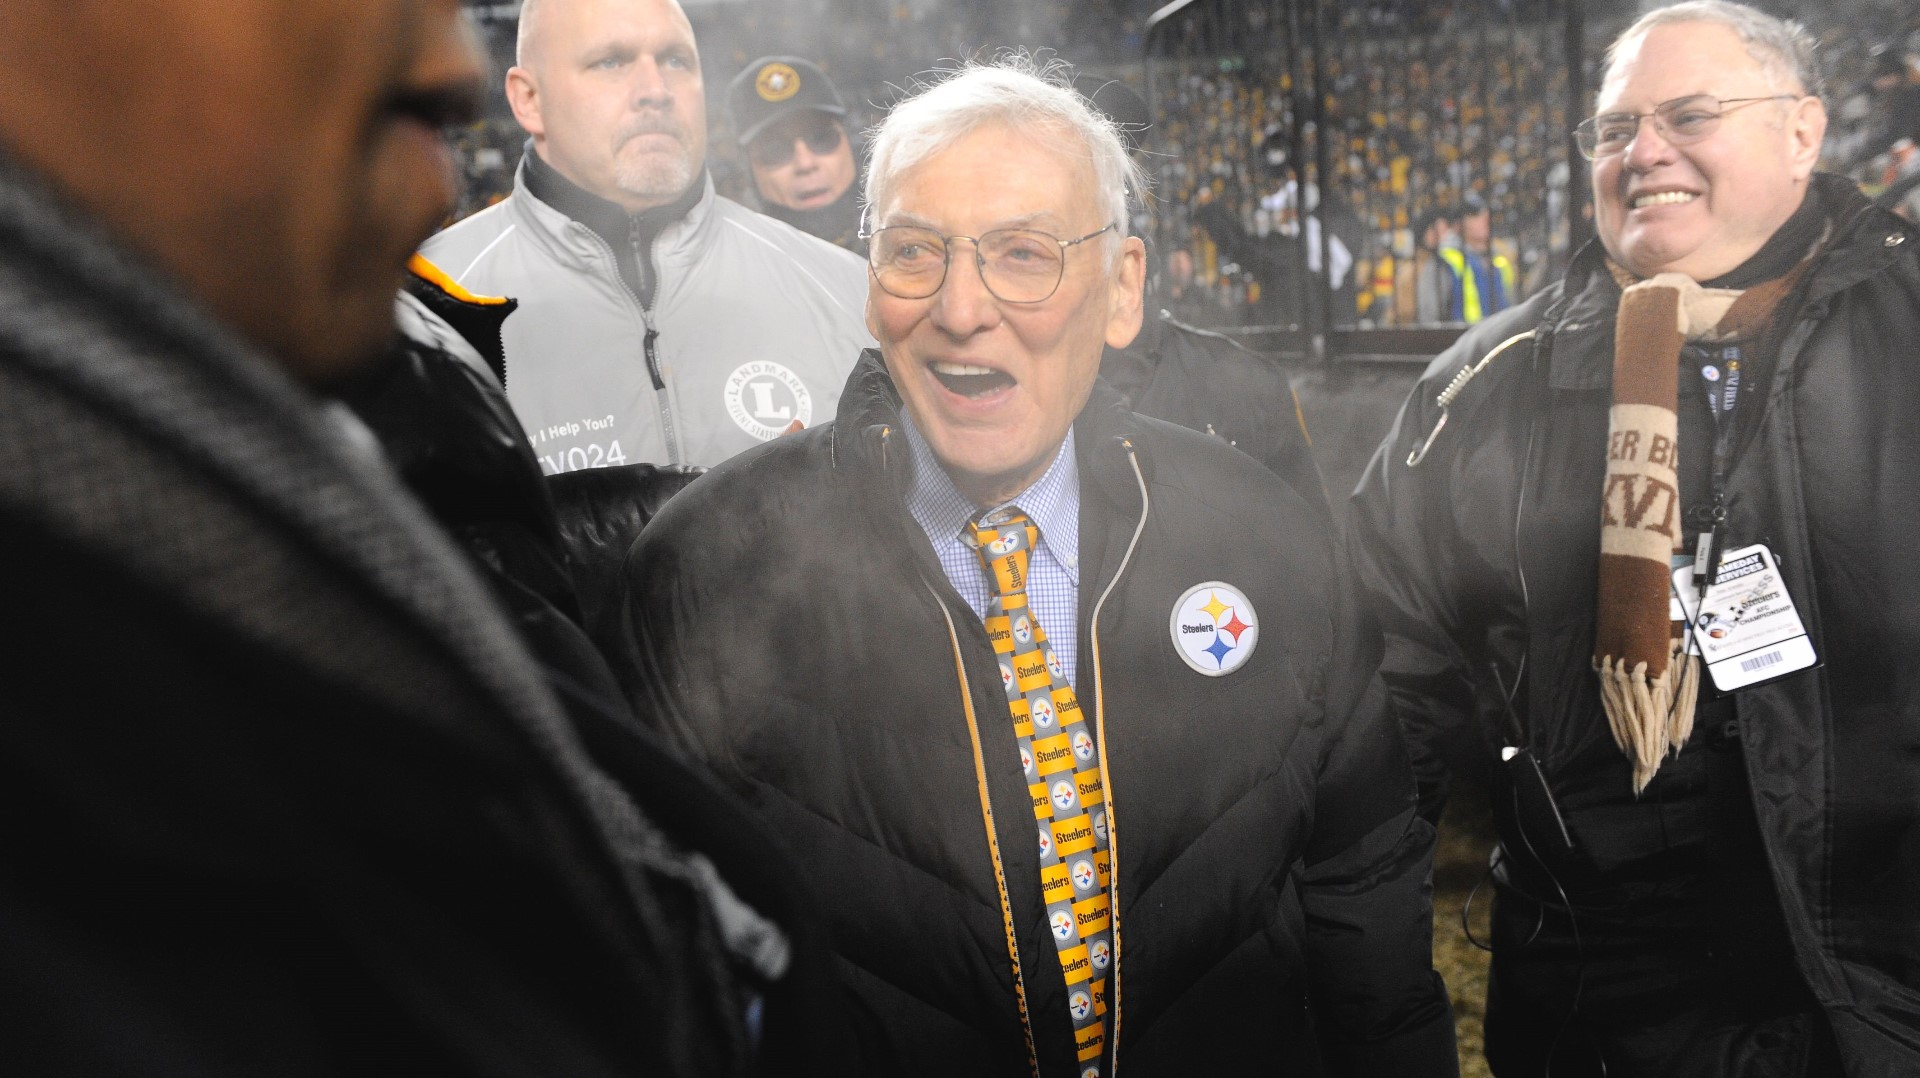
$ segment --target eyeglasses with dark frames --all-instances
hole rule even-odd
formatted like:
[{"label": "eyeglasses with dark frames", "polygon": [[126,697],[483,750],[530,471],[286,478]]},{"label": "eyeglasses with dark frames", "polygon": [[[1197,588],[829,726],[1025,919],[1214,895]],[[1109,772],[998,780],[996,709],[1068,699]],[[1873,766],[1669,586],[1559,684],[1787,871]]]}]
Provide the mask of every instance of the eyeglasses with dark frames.
[{"label": "eyeglasses with dark frames", "polygon": [[1716,130],[1723,116],[1737,106],[1766,101],[1800,100],[1805,94],[1785,94],[1729,99],[1719,99],[1703,93],[1673,99],[1659,104],[1649,113],[1607,113],[1584,120],[1574,130],[1576,142],[1583,156],[1590,160],[1599,160],[1622,152],[1635,139],[1642,119],[1653,119],[1656,129],[1666,141],[1674,145],[1687,145],[1705,139]]},{"label": "eyeglasses with dark frames", "polygon": [[1067,250],[1118,228],[1112,223],[1075,239],[1061,239],[1043,231],[1022,228],[1000,229],[984,233],[979,237],[943,236],[934,230],[918,226],[887,226],[862,235],[869,240],[869,263],[875,280],[884,292],[904,300],[932,297],[943,286],[951,260],[953,243],[962,239],[975,245],[975,260],[985,287],[996,298],[1006,303],[1027,304],[1043,302],[1053,295],[1063,279]]}]

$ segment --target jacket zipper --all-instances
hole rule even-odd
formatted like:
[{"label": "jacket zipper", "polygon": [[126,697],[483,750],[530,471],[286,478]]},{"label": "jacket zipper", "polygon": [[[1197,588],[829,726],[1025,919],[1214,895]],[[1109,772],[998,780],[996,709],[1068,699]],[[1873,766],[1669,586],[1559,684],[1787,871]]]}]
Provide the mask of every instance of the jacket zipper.
[{"label": "jacket zipper", "polygon": [[1121,860],[1119,848],[1115,790],[1109,771],[1099,630],[1099,617],[1104,604],[1125,574],[1145,527],[1150,511],[1150,497],[1132,440],[1121,438],[1141,496],[1140,514],[1119,566],[1096,602],[1089,617],[1089,644],[1093,664],[1096,735],[1100,757],[1101,780],[1105,789],[1109,856],[1109,911],[1113,943],[1113,952],[1109,1012],[1110,1019],[1108,1065],[1105,1078],[1117,1078],[1121,1015],[1122,929],[1119,897]]},{"label": "jacket zipper", "polygon": [[[656,400],[670,463],[677,464],[683,462],[669,397],[659,364],[655,344],[658,332],[652,321],[652,310],[647,304],[634,297],[640,305],[646,329],[643,339],[643,352],[649,375],[656,393]],[[638,219],[630,219],[629,241],[632,246],[636,262],[636,270],[652,282],[653,286],[649,291],[657,291],[657,280],[652,261],[653,242],[648,240],[643,249]]]},{"label": "jacket zipper", "polygon": [[[657,362],[655,343],[658,334],[652,323],[650,311],[627,283],[619,271],[617,257],[609,244],[591,229],[582,226],[591,242],[598,246],[615,268],[615,280],[640,314],[643,324],[643,355],[656,396],[657,411],[661,422],[663,439],[668,458],[667,463],[682,464],[681,454],[665,389],[665,384]],[[637,230],[631,235],[637,243]],[[640,255],[636,245],[636,258]]]}]

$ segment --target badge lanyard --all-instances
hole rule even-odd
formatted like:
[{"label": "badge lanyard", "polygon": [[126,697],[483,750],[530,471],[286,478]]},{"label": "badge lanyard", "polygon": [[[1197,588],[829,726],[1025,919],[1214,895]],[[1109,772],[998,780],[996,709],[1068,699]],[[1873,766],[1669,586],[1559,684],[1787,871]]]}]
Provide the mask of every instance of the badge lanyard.
[{"label": "badge lanyard", "polygon": [[1739,345],[1727,345],[1715,350],[1688,349],[1688,356],[1702,359],[1700,370],[1709,412],[1714,424],[1711,501],[1692,520],[1699,531],[1693,567],[1692,582],[1697,594],[1702,594],[1714,581],[1723,552],[1725,511],[1725,484],[1734,444],[1735,414],[1745,374],[1743,353]]}]

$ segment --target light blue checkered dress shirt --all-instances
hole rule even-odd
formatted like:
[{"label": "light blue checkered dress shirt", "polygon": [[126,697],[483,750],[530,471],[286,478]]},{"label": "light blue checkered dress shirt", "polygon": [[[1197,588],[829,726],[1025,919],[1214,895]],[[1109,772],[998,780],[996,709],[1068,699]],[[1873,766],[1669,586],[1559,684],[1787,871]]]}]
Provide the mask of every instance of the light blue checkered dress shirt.
[{"label": "light blue checkered dress shirt", "polygon": [[995,508],[1015,505],[1037,525],[1041,537],[1028,565],[1028,601],[1070,682],[1077,688],[1078,532],[1080,489],[1071,428],[1049,469],[1020,495],[982,511],[959,492],[926,441],[903,412],[902,421],[914,462],[914,481],[907,500],[910,513],[925,532],[951,584],[979,618],[983,618],[993,589],[986,569],[976,552],[961,539],[967,524]]}]

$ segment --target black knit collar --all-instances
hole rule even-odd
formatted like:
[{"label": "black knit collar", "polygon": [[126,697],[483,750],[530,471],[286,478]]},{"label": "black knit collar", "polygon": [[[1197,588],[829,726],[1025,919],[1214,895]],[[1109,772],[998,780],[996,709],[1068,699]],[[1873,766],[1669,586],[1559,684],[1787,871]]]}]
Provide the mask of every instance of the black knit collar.
[{"label": "black knit collar", "polygon": [[535,198],[592,230],[612,247],[627,243],[637,227],[642,233],[656,234],[669,225],[685,217],[700,200],[707,186],[704,167],[685,191],[671,203],[634,213],[615,203],[588,192],[564,176],[541,157],[529,139],[524,154],[526,187]]},{"label": "black knit collar", "polygon": [[1720,277],[1701,283],[1703,287],[1722,289],[1745,289],[1784,276],[1808,257],[1815,245],[1821,241],[1827,225],[1827,213],[1817,184],[1809,183],[1800,207],[1775,232],[1757,252],[1735,269]]}]

